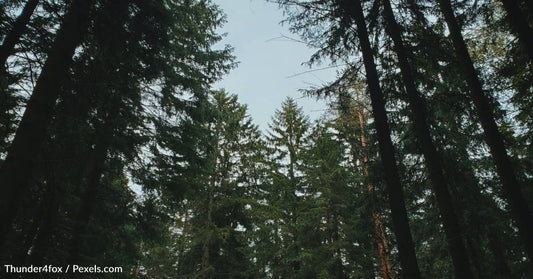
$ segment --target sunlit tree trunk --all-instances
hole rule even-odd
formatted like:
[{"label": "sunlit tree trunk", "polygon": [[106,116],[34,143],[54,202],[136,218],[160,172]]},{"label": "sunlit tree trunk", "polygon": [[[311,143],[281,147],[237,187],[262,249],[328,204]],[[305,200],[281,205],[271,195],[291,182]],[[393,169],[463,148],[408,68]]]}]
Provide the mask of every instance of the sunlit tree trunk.
[{"label": "sunlit tree trunk", "polygon": [[385,101],[379,83],[378,76],[370,43],[364,15],[360,0],[348,1],[344,0],[342,5],[351,18],[355,20],[357,27],[357,34],[362,52],[366,75],[366,79],[370,95],[379,145],[379,152],[384,169],[394,230],[398,243],[399,256],[404,278],[420,278],[420,274],[416,257],[414,245],[410,229],[405,203],[403,190],[398,172],[394,149],[390,135],[390,131],[385,106]]},{"label": "sunlit tree trunk", "polygon": [[[374,186],[368,181],[367,188],[371,205],[371,213],[374,226],[374,235],[377,247],[383,279],[391,279],[395,277],[391,268],[390,260],[389,258],[388,243],[384,227],[379,216],[376,211],[375,206],[375,195]],[[361,162],[363,169],[363,176],[368,179],[370,174],[368,165],[369,161],[366,134],[365,136],[366,125],[363,106],[358,104],[357,112],[360,130],[360,135],[362,154]],[[359,104],[359,92],[356,92],[356,100]]]}]

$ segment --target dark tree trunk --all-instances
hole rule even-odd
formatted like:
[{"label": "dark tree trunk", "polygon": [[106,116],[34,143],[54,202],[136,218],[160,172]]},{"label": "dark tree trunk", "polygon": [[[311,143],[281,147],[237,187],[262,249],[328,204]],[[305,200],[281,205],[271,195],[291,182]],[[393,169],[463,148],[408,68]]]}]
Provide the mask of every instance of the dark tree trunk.
[{"label": "dark tree trunk", "polygon": [[503,248],[495,231],[491,230],[488,230],[488,237],[489,247],[494,259],[495,267],[497,274],[500,278],[511,278],[511,271],[508,266],[507,263]]},{"label": "dark tree trunk", "polygon": [[60,89],[62,81],[66,77],[67,71],[71,63],[75,48],[80,44],[87,30],[90,12],[93,0],[73,0],[57,35],[29,101],[7,157],[0,170],[0,180],[2,184],[0,191],[0,221],[2,225],[0,231],[0,246],[4,243],[6,234],[11,230],[13,221],[21,204],[22,199],[29,185],[31,174],[36,164],[35,159],[46,137],[46,132],[52,117],[53,111]]},{"label": "dark tree trunk", "polygon": [[0,47],[0,74],[4,73],[6,63],[8,58],[12,53],[15,46],[19,41],[21,37],[24,33],[32,15],[40,0],[28,0],[21,13],[17,18],[13,25],[11,30],[9,31]]},{"label": "dark tree trunk", "polygon": [[440,154],[437,151],[431,137],[427,120],[427,110],[425,101],[416,88],[412,70],[408,58],[401,34],[401,29],[396,20],[389,0],[382,0],[383,2],[385,24],[387,33],[392,39],[394,44],[393,48],[397,55],[403,83],[406,91],[414,125],[415,134],[425,159],[425,163],[436,199],[446,234],[449,252],[452,258],[456,277],[466,279],[473,278],[473,274],[470,267],[467,251],[464,245],[458,218],[453,205],[447,180],[445,176]]},{"label": "dark tree trunk", "polygon": [[514,168],[507,154],[502,135],[499,131],[492,111],[492,107],[487,97],[483,91],[482,86],[461,33],[461,29],[454,14],[451,4],[449,0],[438,0],[439,6],[443,14],[449,30],[451,39],[465,79],[470,90],[470,95],[476,108],[485,135],[485,139],[490,149],[499,175],[510,206],[511,212],[517,224],[526,251],[529,257],[530,266],[533,267],[533,218],[522,193],[521,186],[514,172]]},{"label": "dark tree trunk", "polygon": [[12,54],[15,46],[19,41],[21,37],[24,33],[32,15],[39,1],[40,0],[29,0],[24,7],[21,13],[17,18],[12,27],[5,37],[0,49],[0,124],[0,142],[5,140],[11,132],[12,128],[10,124],[8,124],[11,120],[7,112],[11,106],[7,104],[8,100],[7,90],[9,85],[6,69],[7,58]]},{"label": "dark tree trunk", "polygon": [[521,10],[519,4],[517,0],[501,0],[506,11],[507,15],[507,19],[514,34],[516,34],[525,52],[529,57],[533,63],[533,30],[529,26],[528,22],[525,16]]},{"label": "dark tree trunk", "polygon": [[[86,191],[82,199],[81,204],[74,222],[73,235],[70,247],[69,262],[73,264],[77,264],[82,251],[85,240],[85,235],[90,219],[93,214],[100,188],[101,188],[101,178],[104,172],[109,146],[109,140],[107,138],[112,136],[111,129],[107,128],[102,130],[95,147],[92,162],[92,166],[87,181],[87,186]],[[104,125],[107,127],[111,126],[108,122]]]},{"label": "dark tree trunk", "polygon": [[[334,271],[332,275],[337,279],[343,279],[347,278],[346,274],[345,274],[342,262],[342,252],[340,248],[336,248],[334,254],[335,260],[333,264],[333,269]],[[339,212],[336,211],[338,210],[334,210],[333,214],[333,231],[331,237],[331,243],[336,243],[338,242],[340,238],[339,227],[340,226],[339,221]]]},{"label": "dark tree trunk", "polygon": [[[49,251],[52,238],[60,217],[59,210],[62,202],[65,197],[69,182],[65,182],[65,177],[58,178],[51,174],[54,170],[48,170],[45,175],[47,183],[44,203],[41,210],[43,215],[38,232],[35,237],[29,258],[28,263],[35,265],[40,265],[44,264],[43,260]],[[76,158],[81,163],[73,167],[79,169],[77,179],[71,183],[81,185],[85,176],[86,171],[90,166],[83,163],[89,161],[89,151],[80,146],[80,140],[84,135],[80,134],[80,130],[71,130],[71,133],[61,134],[48,144],[52,146],[52,151],[48,151],[55,157],[50,159],[60,162],[60,164],[67,164],[67,158]],[[90,100],[97,98],[94,88],[86,87],[80,91],[80,97],[62,96],[62,101],[58,106],[58,110],[65,114],[65,118],[73,123],[63,122],[55,124],[60,127],[64,127],[81,126],[85,125],[91,108],[91,104]],[[91,71],[97,72],[93,67]]]},{"label": "dark tree trunk", "polygon": [[361,47],[366,74],[366,79],[370,95],[379,145],[379,152],[384,169],[394,230],[398,244],[399,256],[402,269],[403,278],[411,278],[415,279],[420,278],[420,274],[416,258],[415,250],[405,206],[404,195],[397,167],[394,149],[390,136],[390,131],[385,106],[385,101],[379,83],[376,67],[373,56],[361,3],[359,0],[349,2],[345,0],[343,7],[350,16],[356,22],[358,39]]},{"label": "dark tree trunk", "polygon": [[[52,234],[58,219],[58,211],[61,199],[63,195],[59,193],[58,189],[53,185],[48,185],[42,208],[42,221],[41,219],[39,229],[35,237],[31,250],[31,255],[29,256],[28,263],[36,265],[40,265],[44,264],[43,260],[46,252],[49,246]],[[54,182],[54,179],[47,180]]]}]

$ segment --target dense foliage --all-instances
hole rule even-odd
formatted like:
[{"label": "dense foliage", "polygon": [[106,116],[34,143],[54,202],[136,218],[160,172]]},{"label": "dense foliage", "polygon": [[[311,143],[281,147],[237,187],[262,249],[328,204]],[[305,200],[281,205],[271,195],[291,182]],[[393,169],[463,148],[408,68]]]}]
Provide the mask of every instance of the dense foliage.
[{"label": "dense foliage", "polygon": [[[118,273],[72,273],[64,276],[75,278],[461,278],[530,278],[533,274],[533,59],[533,8],[530,1],[306,0],[276,0],[287,16],[285,23],[316,51],[308,64],[330,61],[346,65],[331,84],[303,90],[310,96],[329,100],[330,108],[320,119],[311,121],[294,99],[287,98],[273,114],[267,131],[260,131],[236,96],[210,86],[235,66],[230,47],[215,49],[224,15],[211,0],[8,0],[0,2],[0,247],[1,278],[26,278],[30,275],[8,272],[7,266],[75,265],[122,268]],[[33,274],[35,278],[64,278],[60,275]]]}]

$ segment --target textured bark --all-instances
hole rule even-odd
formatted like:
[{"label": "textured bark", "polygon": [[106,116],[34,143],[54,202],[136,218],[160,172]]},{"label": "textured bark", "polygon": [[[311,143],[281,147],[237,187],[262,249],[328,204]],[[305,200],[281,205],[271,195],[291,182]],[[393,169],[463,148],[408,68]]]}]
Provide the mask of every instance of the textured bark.
[{"label": "textured bark", "polygon": [[0,244],[4,243],[6,234],[11,230],[13,221],[17,213],[30,182],[31,174],[36,164],[35,158],[45,139],[47,127],[49,126],[52,117],[54,106],[59,94],[61,84],[71,63],[75,48],[80,44],[87,30],[90,10],[94,0],[74,0],[71,5],[59,30],[50,52],[31,96],[16,134],[5,161],[0,170],[0,180],[2,184],[0,191],[0,221],[2,225],[0,231]]},{"label": "textured bark", "polygon": [[438,0],[439,6],[447,24],[457,57],[460,62],[461,71],[469,88],[471,98],[476,108],[482,127],[484,131],[485,139],[489,147],[496,166],[497,172],[501,180],[505,194],[510,205],[511,212],[516,222],[526,251],[529,257],[530,266],[533,267],[533,217],[526,201],[523,195],[520,183],[516,177],[513,165],[508,157],[502,136],[497,126],[490,102],[482,89],[482,85],[477,74],[465,43],[461,33],[461,29],[457,21],[449,0]]},{"label": "textured bark", "polygon": [[517,0],[501,0],[506,11],[507,15],[507,19],[513,32],[518,38],[525,52],[529,57],[533,63],[533,31],[528,24],[527,20],[525,16],[521,10],[519,4]]},{"label": "textured bark", "polygon": [[466,279],[473,278],[473,274],[469,262],[467,251],[464,244],[458,217],[456,215],[449,188],[448,182],[444,174],[444,169],[441,161],[441,157],[436,148],[431,137],[427,120],[427,110],[424,99],[418,91],[414,79],[412,69],[408,60],[407,50],[405,48],[401,34],[401,29],[396,20],[389,0],[382,0],[386,31],[393,41],[393,47],[398,59],[402,79],[407,95],[417,141],[423,154],[425,159],[425,163],[436,199],[447,239],[448,249],[451,256],[456,277]]},{"label": "textured bark", "polygon": [[403,278],[411,278],[416,279],[420,278],[420,273],[416,257],[414,245],[410,229],[405,203],[403,190],[398,172],[394,149],[390,135],[390,131],[385,106],[385,101],[379,83],[376,67],[373,56],[361,3],[359,0],[349,2],[346,0],[342,2],[345,10],[351,18],[355,20],[357,27],[357,33],[362,52],[366,75],[366,79],[370,95],[379,145],[379,152],[385,172],[385,176],[394,230],[398,243],[399,256],[402,269]]}]

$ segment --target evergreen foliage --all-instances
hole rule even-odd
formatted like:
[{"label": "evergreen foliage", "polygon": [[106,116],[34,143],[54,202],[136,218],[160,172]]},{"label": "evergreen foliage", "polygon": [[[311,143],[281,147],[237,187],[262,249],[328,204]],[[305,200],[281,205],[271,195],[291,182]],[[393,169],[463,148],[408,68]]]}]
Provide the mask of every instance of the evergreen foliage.
[{"label": "evergreen foliage", "polygon": [[[211,89],[213,84],[236,65],[229,46],[214,48],[221,38],[218,29],[226,19],[213,0],[25,0],[0,1],[0,248],[1,278],[27,278],[26,274],[5,273],[4,264],[19,266],[68,265],[122,267],[120,273],[63,275],[69,278],[275,278],[383,278],[530,278],[533,274],[533,188],[533,78],[530,35],[533,28],[533,8],[530,1],[499,1],[275,0],[286,13],[285,23],[317,52],[309,58],[309,66],[328,60],[346,65],[335,80],[319,88],[303,89],[310,96],[330,100],[329,111],[313,122],[293,98],[287,98],[273,114],[267,131],[261,131],[234,93]],[[29,278],[62,278],[32,274]]]}]

